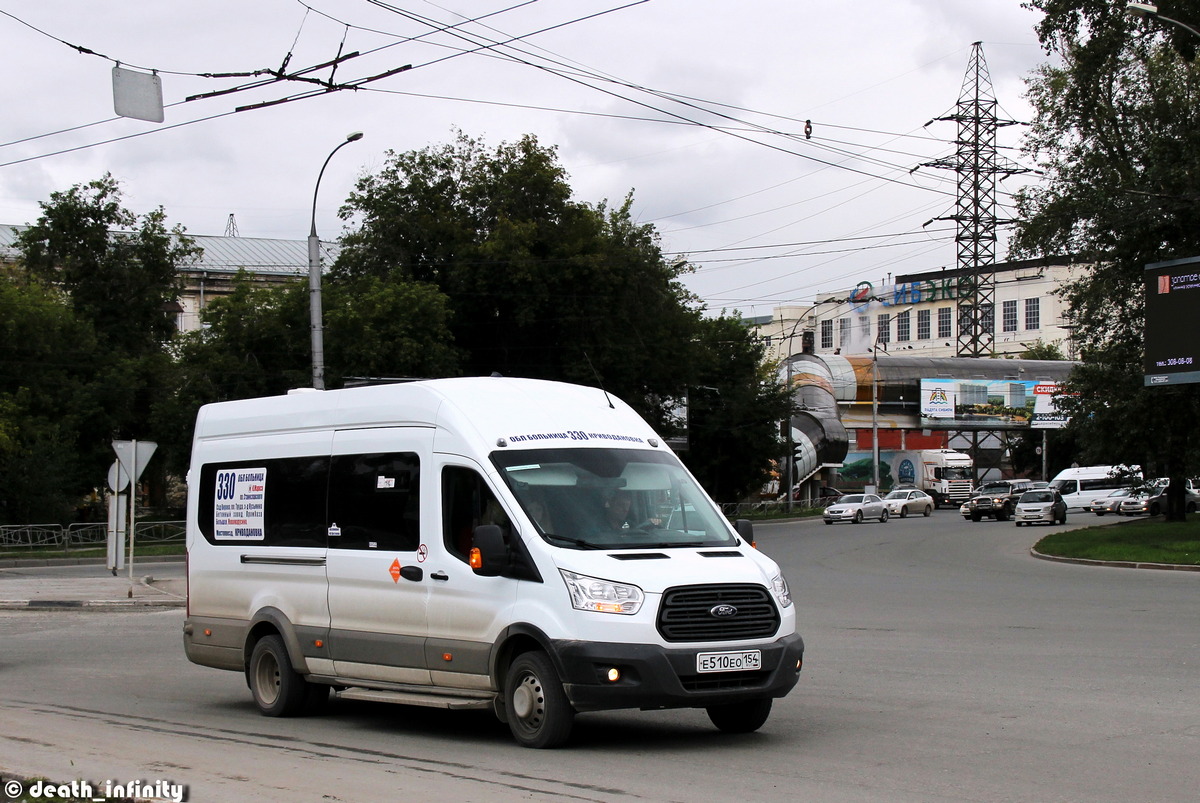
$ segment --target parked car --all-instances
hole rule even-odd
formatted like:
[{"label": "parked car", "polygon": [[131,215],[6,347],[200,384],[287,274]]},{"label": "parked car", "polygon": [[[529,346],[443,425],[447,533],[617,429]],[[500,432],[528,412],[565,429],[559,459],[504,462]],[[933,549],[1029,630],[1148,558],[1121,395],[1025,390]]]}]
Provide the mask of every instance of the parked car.
[{"label": "parked car", "polygon": [[908,516],[911,511],[914,515],[918,512],[925,516],[929,516],[936,505],[932,496],[922,490],[913,488],[895,489],[883,498],[890,514],[899,516],[903,518]]},{"label": "parked car", "polygon": [[879,496],[874,494],[849,494],[843,496],[824,510],[823,517],[825,524],[829,525],[837,521],[848,521],[857,524],[868,518],[877,518],[881,522],[886,522],[889,517],[889,509]]},{"label": "parked car", "polygon": [[1110,513],[1120,514],[1120,507],[1122,502],[1131,495],[1133,489],[1127,488],[1120,488],[1113,491],[1106,496],[1099,497],[1092,501],[1085,509],[1089,510],[1099,516],[1103,516]]},{"label": "parked car", "polygon": [[977,489],[977,494],[968,501],[969,518],[976,523],[984,518],[993,518],[998,521],[1005,521],[1013,515],[1019,496],[1030,488],[1033,482],[1026,480],[1001,480],[989,482]]},{"label": "parked car", "polygon": [[1051,489],[1036,489],[1025,491],[1018,499],[1015,510],[1015,524],[1018,526],[1040,522],[1065,524],[1067,516],[1067,505],[1059,492]]}]

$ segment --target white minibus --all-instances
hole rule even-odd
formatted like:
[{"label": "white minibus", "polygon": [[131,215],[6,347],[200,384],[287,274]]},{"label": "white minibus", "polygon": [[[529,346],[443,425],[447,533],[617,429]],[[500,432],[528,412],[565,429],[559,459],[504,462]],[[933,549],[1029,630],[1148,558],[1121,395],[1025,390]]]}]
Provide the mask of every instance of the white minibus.
[{"label": "white minibus", "polygon": [[754,548],[749,521],[731,525],[659,436],[630,407],[601,390],[545,381],[492,377],[420,381],[211,404],[198,413],[188,484],[188,598],[183,640],[188,658],[198,664],[243,673],[260,712],[271,717],[316,712],[333,697],[455,709],[490,708],[524,747],[553,747],[566,742],[578,712],[625,708],[704,708],[716,728],[747,733],[764,725],[774,701],[797,684],[804,648],[790,591],[778,564]]},{"label": "white minibus", "polygon": [[1129,487],[1140,483],[1142,479],[1139,466],[1091,466],[1069,468],[1062,471],[1051,481],[1050,487],[1059,491],[1070,510],[1084,509],[1095,499],[1106,496],[1116,489]]}]

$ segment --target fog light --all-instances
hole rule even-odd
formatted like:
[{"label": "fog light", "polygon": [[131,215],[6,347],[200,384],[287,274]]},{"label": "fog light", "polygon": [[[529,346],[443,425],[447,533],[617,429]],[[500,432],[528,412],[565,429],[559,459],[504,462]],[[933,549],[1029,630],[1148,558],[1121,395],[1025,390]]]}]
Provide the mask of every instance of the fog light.
[{"label": "fog light", "polygon": [[618,682],[621,678],[621,671],[617,668],[613,667],[608,670],[607,675],[607,679],[611,682]]}]

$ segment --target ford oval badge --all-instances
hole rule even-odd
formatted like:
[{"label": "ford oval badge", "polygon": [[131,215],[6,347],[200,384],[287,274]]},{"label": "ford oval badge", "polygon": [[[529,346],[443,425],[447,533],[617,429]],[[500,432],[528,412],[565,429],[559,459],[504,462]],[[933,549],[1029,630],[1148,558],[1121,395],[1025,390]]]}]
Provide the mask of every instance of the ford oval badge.
[{"label": "ford oval badge", "polygon": [[725,604],[720,604],[711,608],[709,612],[711,616],[722,618],[731,617],[737,615],[737,608],[731,605]]}]

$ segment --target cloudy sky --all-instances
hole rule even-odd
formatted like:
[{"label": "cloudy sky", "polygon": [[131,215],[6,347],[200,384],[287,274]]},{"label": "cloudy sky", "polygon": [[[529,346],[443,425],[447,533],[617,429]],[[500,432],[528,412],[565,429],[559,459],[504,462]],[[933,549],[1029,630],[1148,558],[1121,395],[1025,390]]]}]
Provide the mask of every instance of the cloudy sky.
[{"label": "cloudy sky", "polygon": [[[254,0],[176,0],[154,3],[6,0],[0,7],[0,25],[10,66],[0,138],[0,224],[31,224],[50,193],[111,173],[122,184],[126,207],[139,215],[159,206],[192,234],[222,235],[232,214],[241,237],[302,239],[307,235],[317,174],[328,153],[354,130],[366,136],[338,151],[321,181],[316,227],[323,239],[335,239],[344,226],[335,213],[360,174],[380,169],[389,150],[400,152],[448,142],[456,128],[493,146],[530,132],[557,150],[579,201],[618,203],[632,191],[636,218],[659,229],[664,250],[697,266],[685,282],[709,307],[767,316],[775,307],[899,274],[954,266],[953,224],[935,219],[954,213],[954,173],[918,166],[953,154],[954,122],[928,122],[955,112],[974,42],[981,41],[1002,118],[1029,120],[1023,78],[1045,59],[1032,30],[1040,15],[1021,9],[1021,0],[642,0]],[[117,62],[127,69],[159,73],[166,110],[162,124],[115,116],[112,69]],[[276,80],[269,71],[356,86],[331,93],[309,82]],[[1020,126],[1001,129],[1001,146],[1019,145]],[[999,185],[1002,205],[1023,179],[1011,179]],[[358,54],[325,68],[339,55]]]}]

